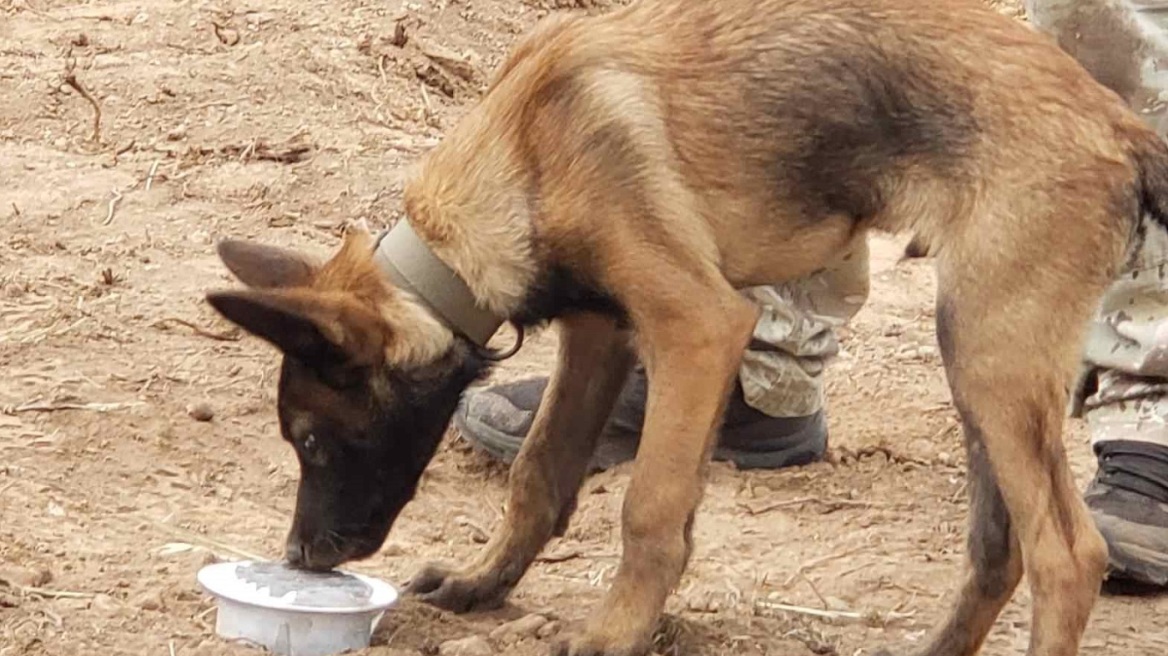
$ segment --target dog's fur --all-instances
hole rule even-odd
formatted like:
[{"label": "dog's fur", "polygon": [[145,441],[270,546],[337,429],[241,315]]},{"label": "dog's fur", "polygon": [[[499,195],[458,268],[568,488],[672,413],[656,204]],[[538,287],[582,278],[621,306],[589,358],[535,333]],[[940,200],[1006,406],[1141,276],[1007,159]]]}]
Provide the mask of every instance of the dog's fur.
[{"label": "dog's fur", "polygon": [[[973,655],[1026,570],[1035,599],[1030,655],[1067,656],[1075,653],[1105,568],[1106,549],[1073,485],[1061,440],[1064,408],[1086,325],[1102,292],[1129,258],[1144,229],[1163,229],[1168,193],[1168,149],[1129,109],[1049,40],[971,0],[648,0],[602,17],[550,20],[518,45],[480,104],[429,155],[405,190],[405,208],[417,232],[468,284],[483,306],[524,325],[556,320],[562,333],[559,359],[534,425],[512,469],[508,516],[477,563],[463,569],[428,568],[412,582],[413,593],[459,611],[500,603],[552,535],[567,525],[592,447],[636,353],[651,380],[645,427],[623,510],[623,557],[615,581],[583,631],[559,646],[570,654],[643,654],[667,596],[683,575],[708,458],[727,396],[759,312],[735,288],[789,280],[832,264],[874,230],[915,232],[919,245],[938,259],[937,329],[946,369],[968,441],[972,498],[969,572],[950,615],[920,653],[929,656]],[[303,567],[328,567],[375,552],[431,457],[462,389],[484,371],[478,351],[377,273],[369,234],[357,230],[323,266],[275,248],[226,241],[220,251],[226,263],[252,290],[210,294],[216,309],[285,351],[279,406],[282,432],[296,448],[304,471],[288,556]]]}]

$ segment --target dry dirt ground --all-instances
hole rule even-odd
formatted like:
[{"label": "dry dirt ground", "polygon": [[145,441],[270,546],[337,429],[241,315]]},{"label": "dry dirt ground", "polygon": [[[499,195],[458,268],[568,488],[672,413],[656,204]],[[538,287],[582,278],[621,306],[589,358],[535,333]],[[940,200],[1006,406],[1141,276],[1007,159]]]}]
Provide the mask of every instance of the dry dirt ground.
[{"label": "dry dirt ground", "polygon": [[[212,249],[216,237],[247,236],[328,254],[344,221],[364,216],[377,228],[397,219],[401,170],[436,141],[473,99],[514,38],[547,12],[569,9],[525,0],[269,0],[0,0],[0,408],[0,575],[0,654],[146,654],[182,656],[256,653],[213,637],[214,606],[195,584],[196,569],[215,558],[278,557],[292,507],[297,470],[292,451],[278,439],[273,403],[276,354],[255,339],[240,339],[201,299],[206,289],[231,284]],[[966,505],[960,436],[936,351],[931,323],[932,271],[927,263],[896,264],[896,244],[877,239],[871,301],[843,333],[844,354],[830,367],[831,462],[778,473],[741,473],[716,465],[697,528],[697,552],[658,637],[658,651],[677,654],[858,654],[884,644],[911,645],[941,615],[961,571]],[[589,479],[571,532],[550,545],[502,611],[454,617],[408,601],[381,622],[370,655],[433,654],[445,640],[488,635],[501,621],[543,612],[555,623],[515,644],[488,637],[497,653],[543,654],[555,631],[581,618],[610,582],[619,554],[618,511],[628,472],[620,469]],[[352,569],[403,582],[427,559],[471,559],[500,516],[506,474],[452,438],[447,441],[383,551]],[[1168,654],[1168,598],[1106,598],[1093,616],[1083,654]],[[1030,596],[1023,588],[998,623],[986,654],[1024,653]],[[496,381],[545,369],[556,337],[546,332],[497,371]],[[1094,473],[1085,432],[1072,423],[1066,438],[1075,475],[1082,484]]]}]

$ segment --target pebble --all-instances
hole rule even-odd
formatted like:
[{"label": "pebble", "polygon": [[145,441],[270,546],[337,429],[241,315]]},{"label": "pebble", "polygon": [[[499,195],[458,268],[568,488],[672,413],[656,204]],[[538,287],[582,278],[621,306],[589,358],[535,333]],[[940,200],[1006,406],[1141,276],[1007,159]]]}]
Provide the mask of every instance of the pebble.
[{"label": "pebble", "polygon": [[212,420],[215,415],[213,410],[209,404],[205,403],[199,403],[188,408],[188,413],[191,418],[200,422],[208,422]]},{"label": "pebble", "polygon": [[558,634],[560,630],[560,624],[556,621],[549,621],[539,628],[537,632],[537,637],[541,639],[547,639]]},{"label": "pebble", "polygon": [[90,608],[106,613],[112,613],[122,610],[121,605],[112,596],[105,594],[97,594],[92,598]]},{"label": "pebble", "polygon": [[492,631],[489,636],[491,640],[507,644],[535,636],[548,623],[548,619],[538,614],[531,614],[519,619],[500,625]]},{"label": "pebble", "polygon": [[44,586],[52,580],[52,573],[46,569],[25,567],[14,565],[0,566],[0,580],[14,586],[39,588]]},{"label": "pebble", "polygon": [[493,651],[486,639],[481,636],[471,636],[464,638],[445,642],[440,645],[438,651],[439,656],[493,656]]},{"label": "pebble", "polygon": [[161,592],[157,590],[144,592],[133,600],[133,605],[143,610],[152,611],[157,611],[164,610],[165,606]]},{"label": "pebble", "polygon": [[926,438],[918,438],[910,444],[908,455],[913,458],[928,462],[933,461],[937,456],[937,450],[932,441]]}]

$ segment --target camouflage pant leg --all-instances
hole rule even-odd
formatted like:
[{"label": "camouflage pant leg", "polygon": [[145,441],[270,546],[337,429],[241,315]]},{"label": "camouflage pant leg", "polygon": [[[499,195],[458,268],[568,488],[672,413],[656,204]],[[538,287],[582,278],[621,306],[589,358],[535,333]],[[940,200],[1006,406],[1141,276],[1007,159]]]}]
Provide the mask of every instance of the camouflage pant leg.
[{"label": "camouflage pant leg", "polygon": [[823,405],[823,371],[828,360],[839,352],[835,328],[849,320],[866,302],[869,288],[868,249],[866,242],[862,242],[837,265],[798,280],[780,285],[747,288],[741,292],[757,303],[762,310],[754,332],[755,345],[745,353],[739,376],[746,402],[757,410],[776,417],[804,416],[817,412]]},{"label": "camouflage pant leg", "polygon": [[[1168,237],[1160,230],[1149,231],[1133,268],[1125,272],[1107,291],[1088,337],[1083,359],[1096,378],[1095,391],[1074,409],[1087,418],[1094,443],[1117,439],[1168,444]],[[1097,79],[1126,99],[1162,136],[1168,129],[1168,112],[1164,111],[1168,94],[1168,3],[1163,0],[1027,0],[1027,14],[1032,24],[1049,33]]]},{"label": "camouflage pant leg", "polygon": [[1093,443],[1117,439],[1152,442],[1168,446],[1168,236],[1159,231],[1150,231],[1139,256],[1139,264],[1110,287],[1103,301],[1099,318],[1091,327],[1085,351],[1085,359],[1097,375],[1096,390],[1083,402],[1082,411],[1089,424]]}]

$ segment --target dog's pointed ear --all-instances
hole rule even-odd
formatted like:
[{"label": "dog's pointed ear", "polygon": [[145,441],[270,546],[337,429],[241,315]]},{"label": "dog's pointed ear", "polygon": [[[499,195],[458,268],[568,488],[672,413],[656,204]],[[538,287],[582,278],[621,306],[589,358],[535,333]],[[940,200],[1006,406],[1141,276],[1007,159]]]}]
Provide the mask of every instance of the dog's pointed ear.
[{"label": "dog's pointed ear", "polygon": [[217,243],[217,251],[220,258],[230,271],[242,282],[250,287],[262,289],[296,287],[309,285],[317,271],[319,266],[309,258],[289,249],[237,239],[224,239]]},{"label": "dog's pointed ear", "polygon": [[358,304],[334,296],[296,290],[242,290],[207,293],[207,300],[219,313],[248,332],[269,342],[285,353],[318,370],[347,365],[372,365],[384,356],[385,328],[381,319]]}]

